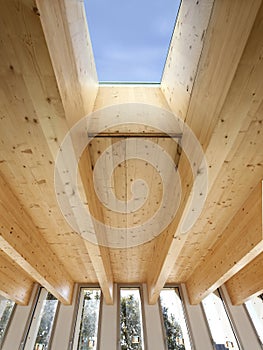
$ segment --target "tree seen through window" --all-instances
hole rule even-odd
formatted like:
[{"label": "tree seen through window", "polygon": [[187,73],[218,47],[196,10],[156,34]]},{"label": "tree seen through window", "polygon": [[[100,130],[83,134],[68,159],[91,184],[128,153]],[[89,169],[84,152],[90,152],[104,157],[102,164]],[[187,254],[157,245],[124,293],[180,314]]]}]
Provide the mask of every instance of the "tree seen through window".
[{"label": "tree seen through window", "polygon": [[179,292],[178,288],[164,288],[160,294],[160,302],[162,314],[163,323],[164,327],[165,339],[167,350],[191,350],[192,348],[189,335],[185,317],[181,298]]},{"label": "tree seen through window", "polygon": [[120,302],[120,342],[121,350],[143,350],[143,339],[142,318],[139,289],[121,289]]},{"label": "tree seen through window", "polygon": [[97,348],[97,337],[98,329],[99,315],[100,301],[101,293],[99,289],[85,289],[83,288],[82,292],[84,293],[83,297],[81,315],[80,328],[78,341],[78,345],[77,350],[92,350]]},{"label": "tree seen through window", "polygon": [[1,346],[4,336],[5,332],[7,327],[14,308],[15,304],[13,301],[3,298],[1,298],[0,301],[0,346]]},{"label": "tree seen through window", "polygon": [[38,331],[37,336],[35,341],[34,350],[44,350],[48,349],[48,347],[51,335],[52,329],[53,324],[57,308],[58,302],[58,300],[50,293],[48,293],[46,299],[43,304],[40,315],[40,322]]}]

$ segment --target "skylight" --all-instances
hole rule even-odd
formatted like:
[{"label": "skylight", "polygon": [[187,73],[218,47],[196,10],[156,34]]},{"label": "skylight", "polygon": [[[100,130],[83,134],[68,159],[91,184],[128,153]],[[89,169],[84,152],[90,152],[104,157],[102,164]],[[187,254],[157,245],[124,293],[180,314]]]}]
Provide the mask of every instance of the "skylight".
[{"label": "skylight", "polygon": [[85,0],[85,8],[93,49],[98,76],[100,82],[160,82],[175,22],[180,4],[180,0],[135,0],[131,1],[115,0]]}]

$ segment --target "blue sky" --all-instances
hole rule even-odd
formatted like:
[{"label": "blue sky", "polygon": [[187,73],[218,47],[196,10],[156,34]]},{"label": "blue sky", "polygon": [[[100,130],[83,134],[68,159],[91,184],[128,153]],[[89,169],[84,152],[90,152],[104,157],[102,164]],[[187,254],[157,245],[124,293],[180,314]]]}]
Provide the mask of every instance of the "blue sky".
[{"label": "blue sky", "polygon": [[85,0],[86,13],[88,22],[99,80],[100,81],[141,82],[160,82],[163,69],[180,2],[180,0]]}]

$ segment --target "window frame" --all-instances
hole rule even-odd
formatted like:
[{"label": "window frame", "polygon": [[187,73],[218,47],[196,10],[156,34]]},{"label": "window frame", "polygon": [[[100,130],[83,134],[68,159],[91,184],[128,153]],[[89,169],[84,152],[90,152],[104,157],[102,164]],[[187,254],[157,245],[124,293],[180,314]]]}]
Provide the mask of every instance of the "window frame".
[{"label": "window frame", "polygon": [[[2,339],[0,341],[0,349],[3,346],[7,335],[13,318],[14,316],[17,305],[16,302],[13,307],[9,318],[6,326],[4,331]],[[10,299],[6,298],[3,296],[4,300],[5,299],[13,301]]]},{"label": "window frame", "polygon": [[[34,321],[34,317],[36,312],[38,308],[38,303],[41,296],[42,289],[43,290],[45,290],[47,294],[46,295],[49,293],[43,286],[39,285],[38,285],[32,305],[32,307],[26,324],[24,333],[22,339],[20,343],[19,350],[24,350],[26,346],[27,341],[30,331],[32,325]],[[52,327],[48,347],[47,349],[50,350],[52,349],[52,344],[53,338],[55,331],[60,306],[60,302],[58,299],[58,304],[56,310]],[[39,314],[40,316],[41,309],[40,307]]]},{"label": "window frame", "polygon": [[97,284],[79,284],[77,289],[75,306],[74,308],[72,324],[71,328],[70,337],[68,348],[68,350],[73,350],[76,328],[77,328],[79,311],[81,306],[81,293],[82,289],[97,289],[101,291],[100,300],[99,313],[98,326],[97,337],[98,341],[97,342],[97,346],[96,350],[100,350],[101,338],[101,330],[103,303],[103,294],[101,289],[99,285]]},{"label": "window frame", "polygon": [[[181,301],[183,312],[189,337],[192,350],[196,350],[196,348],[194,340],[189,316],[187,310],[185,306],[185,300],[181,285],[179,284],[166,284],[162,289],[162,290],[167,289],[178,289],[179,296]],[[167,350],[168,346],[166,338],[166,332],[164,324],[161,301],[159,296],[158,300],[158,304],[160,317],[162,329],[163,339],[164,348]]]},{"label": "window frame", "polygon": [[139,291],[141,306],[142,327],[143,333],[143,344],[144,350],[148,349],[147,337],[146,324],[145,314],[144,297],[143,288],[142,284],[135,284],[131,283],[133,284],[117,284],[117,350],[121,350],[120,343],[121,336],[120,321],[120,311],[121,289],[138,289]]},{"label": "window frame", "polygon": [[[245,350],[240,339],[240,337],[238,333],[237,328],[234,322],[232,317],[231,312],[227,304],[226,299],[223,292],[222,288],[218,287],[214,292],[217,290],[219,294],[221,300],[227,317],[229,321],[232,331],[237,343],[239,350]],[[201,308],[206,325],[211,343],[212,346],[214,350],[216,350],[215,346],[214,345],[214,341],[210,327],[208,321],[205,311],[202,301],[201,302]]]},{"label": "window frame", "polygon": [[245,301],[242,305],[248,318],[251,325],[253,329],[253,331],[256,336],[258,342],[261,347],[263,348],[263,339],[261,342],[261,340],[255,326],[250,314],[247,307]]}]

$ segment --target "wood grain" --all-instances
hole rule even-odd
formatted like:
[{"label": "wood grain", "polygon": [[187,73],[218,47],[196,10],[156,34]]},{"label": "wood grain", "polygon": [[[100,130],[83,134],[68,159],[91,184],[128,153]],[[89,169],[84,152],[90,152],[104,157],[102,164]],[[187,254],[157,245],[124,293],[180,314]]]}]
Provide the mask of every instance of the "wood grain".
[{"label": "wood grain", "polygon": [[192,304],[197,304],[209,294],[213,292],[241,269],[248,264],[263,251],[262,214],[262,182],[260,181],[248,198],[232,219],[218,240],[195,270],[187,281],[187,287],[189,299]]}]

